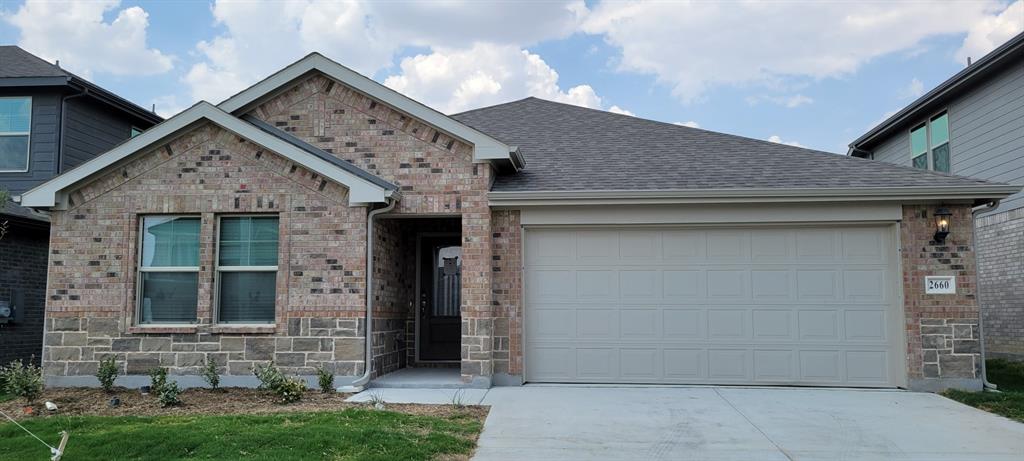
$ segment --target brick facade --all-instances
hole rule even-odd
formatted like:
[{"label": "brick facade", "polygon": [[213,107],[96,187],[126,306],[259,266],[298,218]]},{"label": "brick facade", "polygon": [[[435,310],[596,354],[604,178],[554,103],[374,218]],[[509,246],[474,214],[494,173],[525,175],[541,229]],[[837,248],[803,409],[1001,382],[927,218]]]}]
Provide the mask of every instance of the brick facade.
[{"label": "brick facade", "polygon": [[522,330],[522,248],[522,228],[520,224],[520,212],[516,210],[496,210],[492,213],[493,231],[493,271],[492,289],[494,312],[494,334],[493,343],[494,371],[496,375],[508,375],[512,377],[521,377],[523,373]]},{"label": "brick facade", "polygon": [[[979,315],[974,267],[974,249],[971,242],[973,227],[970,206],[946,206],[952,212],[950,234],[942,244],[934,241],[935,224],[933,214],[937,206],[907,205],[903,207],[903,220],[901,224],[901,250],[903,274],[903,291],[907,338],[907,372],[911,389],[937,390],[949,387],[980,388],[980,355],[978,329]],[[957,293],[952,295],[925,294],[924,277],[930,275],[956,275]]]},{"label": "brick facade", "polygon": [[978,271],[981,283],[982,315],[984,322],[984,337],[987,357],[997,357],[1024,361],[1024,207],[980,217],[977,222],[977,242],[980,258]]},{"label": "brick facade", "polygon": [[[39,364],[42,356],[43,340],[43,327],[47,266],[48,224],[26,225],[11,219],[6,236],[0,242],[0,301],[14,301],[16,292],[20,305],[16,308],[21,311],[17,322],[0,325],[0,366],[16,360]],[[0,222],[7,220],[0,215]]]}]

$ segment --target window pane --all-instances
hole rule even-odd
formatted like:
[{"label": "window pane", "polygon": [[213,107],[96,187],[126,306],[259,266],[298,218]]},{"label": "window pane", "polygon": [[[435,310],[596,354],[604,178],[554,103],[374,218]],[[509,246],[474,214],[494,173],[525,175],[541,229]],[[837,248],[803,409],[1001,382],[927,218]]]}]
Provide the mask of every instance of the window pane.
[{"label": "window pane", "polygon": [[949,141],[948,122],[948,117],[945,113],[937,117],[936,117],[931,120],[931,145],[933,149],[937,146],[945,143]]},{"label": "window pane", "polygon": [[219,265],[224,266],[273,266],[277,264],[278,235],[278,217],[226,217],[221,219],[221,228],[219,258]]},{"label": "window pane", "polygon": [[219,312],[220,316],[220,322],[229,323],[274,323],[276,272],[270,272],[221,272]]},{"label": "window pane", "polygon": [[142,133],[142,130],[136,127],[131,127],[130,132],[130,138],[133,138]]},{"label": "window pane", "polygon": [[946,173],[950,172],[949,143],[933,148],[932,154],[933,158],[933,169],[936,171],[946,172]]},{"label": "window pane", "polygon": [[0,136],[0,170],[13,170],[18,171],[27,170],[28,160],[29,136]]},{"label": "window pane", "polygon": [[923,125],[911,132],[911,137],[912,157],[927,151],[927,132],[926,127]]},{"label": "window pane", "polygon": [[26,132],[30,131],[30,124],[31,102],[31,98],[0,98],[0,132]]},{"label": "window pane", "polygon": [[142,248],[142,263],[144,267],[199,267],[199,239],[200,219],[196,217],[166,217],[152,216],[144,218],[144,226]]},{"label": "window pane", "polygon": [[913,158],[912,163],[913,167],[921,169],[927,169],[928,166],[927,161],[927,154],[922,154]]},{"label": "window pane", "polygon": [[198,273],[150,272],[142,272],[142,287],[140,317],[139,323],[193,323],[196,319],[196,314],[198,291]]}]

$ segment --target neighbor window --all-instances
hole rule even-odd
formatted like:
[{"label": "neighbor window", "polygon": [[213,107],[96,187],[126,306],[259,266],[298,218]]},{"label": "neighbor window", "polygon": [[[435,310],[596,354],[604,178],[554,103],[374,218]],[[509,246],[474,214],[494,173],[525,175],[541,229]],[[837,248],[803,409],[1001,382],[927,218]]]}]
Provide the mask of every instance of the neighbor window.
[{"label": "neighbor window", "polygon": [[274,323],[278,253],[278,218],[274,216],[225,216],[220,218],[220,227],[216,273],[218,286],[218,323]]},{"label": "neighbor window", "polygon": [[933,117],[927,122],[912,129],[910,133],[912,166],[921,169],[931,169],[942,172],[950,172],[950,159],[948,114],[944,112]]},{"label": "neighbor window", "polygon": [[137,136],[143,132],[143,130],[137,127],[133,126],[130,129],[130,138],[133,138]]},{"label": "neighbor window", "polygon": [[140,244],[139,281],[139,324],[162,324],[195,323],[198,302],[199,240],[200,218],[192,216],[147,216],[142,219]]},{"label": "neighbor window", "polygon": [[0,101],[0,171],[13,172],[22,172],[28,170],[29,156],[29,144],[31,117],[31,97],[2,97]]}]

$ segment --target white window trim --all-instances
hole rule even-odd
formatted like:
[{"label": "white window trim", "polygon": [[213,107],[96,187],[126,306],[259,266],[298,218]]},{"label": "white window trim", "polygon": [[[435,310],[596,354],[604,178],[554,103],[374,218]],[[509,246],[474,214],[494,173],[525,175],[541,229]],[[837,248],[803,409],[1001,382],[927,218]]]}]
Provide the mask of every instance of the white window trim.
[{"label": "white window trim", "polygon": [[[139,215],[138,227],[135,288],[136,298],[134,325],[138,327],[146,328],[172,326],[194,326],[199,323],[198,310],[198,297],[197,295],[196,318],[193,322],[160,322],[142,323],[143,283],[143,273],[193,272],[198,273],[201,265],[193,266],[178,266],[144,267],[143,262],[143,246],[145,227],[145,219],[149,217],[180,218],[198,218],[200,222],[200,233],[202,225],[202,217],[197,214],[175,214],[171,215],[155,214]],[[200,247],[202,240],[200,234],[199,241]]]},{"label": "white window trim", "polygon": [[[224,218],[259,217],[272,217],[277,218],[280,232],[280,214],[256,213],[250,214],[226,214],[217,216],[217,226],[215,234],[214,269],[214,275],[215,281],[214,285],[213,316],[212,323],[218,326],[236,328],[277,326],[277,302],[276,277],[275,281],[275,291],[274,296],[275,300],[274,319],[269,322],[260,323],[224,322],[220,321],[220,299],[222,272],[279,272],[279,265],[267,266],[221,266],[219,261],[221,228],[221,223]],[[280,235],[279,233],[278,246],[278,259],[280,259]]]},{"label": "white window trim", "polygon": [[[913,148],[913,133],[917,128],[925,127],[925,132],[926,150],[924,154],[926,159],[926,167],[922,170],[952,174],[952,159],[953,155],[951,147],[952,133],[950,126],[949,109],[945,108],[935,112],[920,123],[914,125],[907,131],[910,156],[910,166],[913,167],[913,160],[920,155],[915,155]],[[933,153],[934,147],[931,143],[932,123],[934,119],[943,115],[946,114],[947,132],[947,139],[944,144],[950,145],[949,154],[949,172],[943,172],[935,170]]]},{"label": "white window trim", "polygon": [[33,119],[33,106],[34,102],[32,96],[7,96],[3,97],[0,97],[0,99],[29,99],[29,130],[24,132],[6,132],[0,131],[0,137],[15,136],[28,136],[27,148],[25,154],[26,161],[24,169],[0,169],[0,173],[21,173],[28,172],[31,168],[31,157],[32,135],[31,135]]}]

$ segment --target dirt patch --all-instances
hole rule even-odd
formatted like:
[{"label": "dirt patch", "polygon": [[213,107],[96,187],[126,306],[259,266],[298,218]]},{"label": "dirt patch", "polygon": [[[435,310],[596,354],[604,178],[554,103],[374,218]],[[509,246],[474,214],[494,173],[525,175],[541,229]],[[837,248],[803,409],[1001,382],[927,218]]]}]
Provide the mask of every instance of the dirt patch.
[{"label": "dirt patch", "polygon": [[[183,391],[180,397],[183,404],[178,406],[162,408],[153,394],[143,394],[138,390],[120,388],[109,394],[97,388],[53,388],[48,390],[31,406],[32,414],[26,414],[23,409],[28,406],[21,398],[0,403],[0,410],[16,419],[36,417],[46,417],[56,414],[63,416],[133,416],[257,414],[293,412],[337,411],[349,408],[370,408],[368,403],[350,403],[343,401],[352,394],[335,393],[326,394],[315,391],[307,391],[300,402],[288,404],[278,403],[270,392],[246,388],[228,388],[217,390],[195,388]],[[482,422],[488,412],[488,407],[471,406],[398,404],[386,404],[385,409],[402,413],[442,417],[467,414],[477,418]],[[47,411],[43,405],[48,400],[58,405],[58,411],[53,413]],[[115,396],[120,399],[120,405],[112,407],[109,402]]]}]

